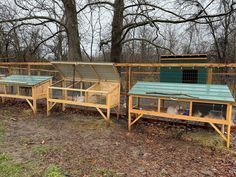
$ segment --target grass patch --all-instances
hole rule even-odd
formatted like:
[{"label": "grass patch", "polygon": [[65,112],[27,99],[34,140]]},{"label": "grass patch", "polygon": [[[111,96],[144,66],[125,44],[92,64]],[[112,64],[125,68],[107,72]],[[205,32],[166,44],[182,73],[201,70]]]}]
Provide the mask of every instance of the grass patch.
[{"label": "grass patch", "polygon": [[45,145],[40,145],[42,146],[36,146],[32,148],[33,153],[37,154],[38,155],[43,155],[49,152],[51,149],[50,147]]},{"label": "grass patch", "polygon": [[45,171],[43,175],[43,177],[65,177],[65,174],[64,176],[63,171],[57,166],[52,164],[50,165],[49,165],[47,169]]},{"label": "grass patch", "polygon": [[109,128],[113,128],[114,127],[114,123],[111,121],[110,120],[110,124],[106,124],[108,123],[103,119],[90,119],[86,120],[76,120],[72,122],[71,123],[70,129],[71,128],[75,130],[81,131],[96,130],[97,130],[105,128],[107,129],[109,126]]},{"label": "grass patch", "polygon": [[203,146],[216,148],[217,149],[225,149],[226,147],[226,142],[216,133],[218,132],[210,132],[203,130],[198,130],[200,131],[193,132],[189,132],[183,136],[183,139],[188,139],[186,140],[194,141],[198,143]]},{"label": "grass patch", "polygon": [[21,176],[21,175],[23,172],[23,167],[18,164],[14,163],[12,159],[7,154],[3,153],[1,154],[0,155],[0,176],[3,177],[17,177]]},{"label": "grass patch", "polygon": [[119,177],[114,171],[106,168],[101,168],[97,169],[94,173],[93,171],[92,175],[94,177],[100,176],[105,177]]},{"label": "grass patch", "polygon": [[4,137],[5,129],[4,123],[0,121],[0,142],[2,142]]}]

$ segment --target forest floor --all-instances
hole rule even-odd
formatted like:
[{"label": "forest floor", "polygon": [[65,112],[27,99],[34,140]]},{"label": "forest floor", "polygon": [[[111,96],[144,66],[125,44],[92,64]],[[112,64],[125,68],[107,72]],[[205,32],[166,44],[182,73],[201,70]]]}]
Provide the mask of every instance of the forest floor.
[{"label": "forest floor", "polygon": [[168,123],[149,123],[142,121],[134,125],[131,134],[127,130],[127,123],[126,119],[117,119],[112,116],[112,124],[107,128],[102,118],[97,114],[90,112],[85,113],[75,109],[67,109],[64,113],[58,109],[53,111],[51,116],[47,117],[45,111],[45,106],[39,106],[39,113],[34,117],[27,104],[20,102],[15,103],[7,101],[6,104],[0,104],[0,177],[26,177],[30,176],[71,177],[81,176],[88,177],[104,176],[108,177],[113,176],[130,176],[134,177],[145,176],[149,177],[168,176],[176,177],[193,176],[220,176],[224,177],[231,176],[236,176],[236,134],[232,131],[232,141],[230,149],[225,148],[224,144],[218,134],[210,129],[188,126],[189,127],[172,125]]}]

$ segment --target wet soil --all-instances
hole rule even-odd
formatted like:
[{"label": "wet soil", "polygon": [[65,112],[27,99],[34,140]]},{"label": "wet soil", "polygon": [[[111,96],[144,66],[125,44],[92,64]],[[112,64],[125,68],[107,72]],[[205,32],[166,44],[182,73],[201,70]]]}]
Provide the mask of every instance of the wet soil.
[{"label": "wet soil", "polygon": [[[229,150],[224,147],[224,143],[217,139],[212,142],[210,141],[219,135],[210,129],[178,126],[178,125],[171,126],[167,123],[148,123],[142,120],[133,126],[132,132],[127,132],[127,122],[125,117],[118,120],[113,116],[111,125],[108,128],[100,115],[89,112],[81,111],[74,109],[68,109],[63,113],[59,108],[55,109],[49,117],[46,116],[46,106],[40,105],[38,114],[35,117],[25,103],[12,101],[5,104],[0,104],[0,120],[5,124],[5,130],[4,139],[0,145],[0,153],[6,153],[10,155],[16,163],[21,164],[31,163],[36,164],[30,169],[28,169],[28,176],[41,176],[43,172],[50,164],[54,164],[60,167],[66,176],[125,176],[140,177],[145,176],[149,177],[166,176],[178,177],[191,176],[220,176],[224,177],[231,176],[236,176],[236,144],[235,146],[236,134],[232,132],[232,144]],[[206,143],[201,143],[201,140],[194,138],[197,134],[198,139],[200,134]]]}]

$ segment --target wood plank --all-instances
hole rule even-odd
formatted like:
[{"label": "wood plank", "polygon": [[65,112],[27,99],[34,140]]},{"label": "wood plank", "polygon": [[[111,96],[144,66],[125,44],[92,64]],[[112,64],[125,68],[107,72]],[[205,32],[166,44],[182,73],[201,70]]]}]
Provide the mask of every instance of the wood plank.
[{"label": "wood plank", "polygon": [[209,122],[209,123],[216,131],[227,143],[227,139],[224,135],[213,123]]},{"label": "wood plank", "polygon": [[13,98],[23,99],[27,99],[32,100],[33,98],[34,97],[26,96],[19,95],[5,94],[0,94],[0,97]]},{"label": "wood plank", "polygon": [[106,109],[107,107],[106,105],[91,103],[85,103],[81,102],[73,101],[58,99],[53,99],[51,98],[47,100],[50,102],[63,103],[67,104],[76,105],[82,106],[93,107],[103,108]]},{"label": "wood plank", "polygon": [[[231,67],[235,68],[236,67],[236,63],[231,63],[227,64],[221,63],[207,63],[201,64],[197,63],[181,64],[170,64],[152,63],[114,63],[114,66],[121,67],[126,67],[130,66],[131,67],[182,67],[213,67],[217,68],[226,67]],[[52,66],[52,63],[48,62],[0,62],[0,65],[5,66],[23,65],[28,66],[26,65],[43,66]],[[66,65],[69,62],[65,62]],[[65,63],[61,62],[59,63],[63,63],[63,64]],[[103,64],[106,65],[106,63]]]},{"label": "wood plank", "polygon": [[108,120],[108,119],[105,115],[100,109],[101,108],[96,107],[97,110],[102,116],[107,122]]},{"label": "wood plank", "polygon": [[163,60],[169,61],[178,60],[207,60],[207,57],[202,57],[196,58],[192,57],[191,59],[191,57],[187,58],[183,58],[179,57],[177,58],[160,58],[161,62]]},{"label": "wood plank", "polygon": [[151,111],[139,110],[131,109],[130,111],[131,113],[142,114],[146,115],[157,116],[166,118],[175,119],[186,120],[200,122],[210,123],[211,121],[211,123],[222,124],[226,125],[229,123],[225,120],[215,119],[210,118],[198,117],[191,116],[179,115],[164,113],[159,113],[155,111]]},{"label": "wood plank", "polygon": [[109,92],[107,91],[102,91],[92,90],[78,89],[69,88],[57,87],[49,87],[50,89],[59,90],[63,90],[74,91],[78,91],[79,93],[79,91],[95,93],[107,94]]}]

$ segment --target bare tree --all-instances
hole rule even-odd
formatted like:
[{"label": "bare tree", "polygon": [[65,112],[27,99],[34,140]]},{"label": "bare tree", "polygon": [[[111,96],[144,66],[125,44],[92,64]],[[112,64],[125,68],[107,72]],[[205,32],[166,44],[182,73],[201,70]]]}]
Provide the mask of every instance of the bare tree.
[{"label": "bare tree", "polygon": [[[160,52],[171,53],[177,52],[184,48],[187,53],[197,51],[197,47],[196,39],[198,39],[199,29],[208,25],[210,27],[214,42],[215,49],[223,62],[230,51],[230,46],[234,38],[232,25],[234,21],[235,11],[235,2],[231,0],[222,0],[220,4],[213,3],[213,0],[202,1],[194,0],[183,1],[179,0],[170,4],[162,1],[144,0],[116,0],[112,1],[100,0],[90,0],[82,2],[74,0],[63,0],[59,1],[53,0],[48,1],[42,0],[14,0],[14,5],[7,2],[0,4],[5,11],[1,15],[0,24],[8,25],[7,31],[12,31],[9,33],[14,42],[15,48],[20,48],[21,43],[17,29],[23,29],[26,25],[37,31],[37,27],[43,31],[37,38],[37,45],[32,45],[36,48],[31,52],[33,53],[47,47],[60,59],[67,53],[68,60],[82,60],[82,57],[90,60],[94,58],[94,45],[96,42],[95,35],[99,36],[100,43],[99,47],[103,53],[103,58],[107,57],[108,52],[110,52],[110,61],[116,62],[120,62],[122,58],[122,50],[124,46],[127,48],[126,52],[132,49],[132,57],[136,56],[137,51],[141,48],[141,59],[145,58],[152,54],[158,55]],[[176,48],[177,37],[173,30],[169,33],[163,33],[163,24],[167,25],[186,24],[190,25],[188,31],[184,28],[178,30],[185,30],[186,36],[185,42]],[[104,27],[102,23],[108,19],[101,19],[101,9],[105,10],[110,18],[110,28],[106,28],[107,31],[103,33]],[[82,12],[88,14],[87,24],[80,25]],[[85,25],[90,26],[88,31],[81,32],[81,29],[86,29]],[[6,39],[6,48],[10,44]],[[164,37],[163,34],[167,34],[168,38]],[[85,37],[89,33],[90,37]],[[67,42],[67,47],[63,46]],[[153,31],[149,34],[148,35],[148,31]],[[199,39],[198,44],[202,43]],[[204,40],[201,45],[204,46]],[[80,42],[85,39],[84,43]],[[100,10],[95,11],[96,8]]]},{"label": "bare tree", "polygon": [[[191,3],[188,1],[181,1],[178,3],[180,7],[174,9],[164,5],[164,3],[157,3],[153,1],[143,0],[134,0],[126,1],[120,0],[116,0],[112,3],[105,1],[94,1],[86,5],[83,9],[91,5],[105,5],[109,6],[113,8],[113,15],[111,37],[112,38],[105,41],[103,40],[101,45],[111,43],[111,53],[110,57],[112,62],[119,62],[122,57],[122,47],[125,43],[130,42],[134,40],[152,44],[156,47],[160,47],[165,48],[155,43],[155,37],[151,40],[134,37],[130,38],[130,32],[143,26],[151,26],[157,38],[160,24],[182,24],[187,23],[206,24],[210,22],[220,21],[222,18],[230,16],[235,10],[235,2],[231,1],[228,5],[229,9],[228,7],[225,11],[216,12],[211,10],[213,7],[216,8],[216,5],[212,3],[214,1],[210,1],[204,5],[199,2],[201,1],[195,1]],[[208,9],[212,13],[206,13],[203,11],[208,11]],[[194,35],[189,33],[192,40]],[[200,11],[199,8],[200,4],[202,9]],[[188,52],[191,52],[189,45]],[[187,11],[183,10],[187,7]]]},{"label": "bare tree", "polygon": [[68,56],[69,60],[82,60],[82,57],[80,45],[80,38],[78,28],[78,22],[77,15],[76,4],[75,0],[62,0],[65,10],[65,19],[66,17],[65,23],[68,40],[68,49],[69,47]]},{"label": "bare tree", "polygon": [[[55,37],[63,32],[65,32],[67,36],[68,42],[68,60],[82,60],[82,56],[80,46],[80,38],[78,28],[78,22],[77,15],[76,4],[75,0],[63,0],[60,2],[53,0],[46,2],[42,0],[36,0],[32,1],[24,0],[22,1],[14,0],[16,7],[23,12],[18,15],[14,16],[14,18],[10,18],[6,15],[0,20],[0,24],[12,23],[14,22],[18,24],[13,28],[29,25],[34,26],[41,25],[48,29],[51,33],[53,31],[49,28],[54,28],[55,24],[60,26],[59,31],[54,31],[51,35],[41,41],[40,45]],[[16,8],[11,6],[11,4],[7,3],[2,8],[6,7],[9,12],[16,11]],[[61,9],[63,13],[56,13]],[[40,11],[44,12],[39,14]]]}]

